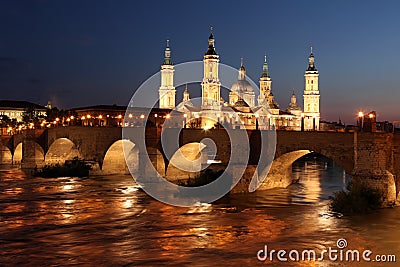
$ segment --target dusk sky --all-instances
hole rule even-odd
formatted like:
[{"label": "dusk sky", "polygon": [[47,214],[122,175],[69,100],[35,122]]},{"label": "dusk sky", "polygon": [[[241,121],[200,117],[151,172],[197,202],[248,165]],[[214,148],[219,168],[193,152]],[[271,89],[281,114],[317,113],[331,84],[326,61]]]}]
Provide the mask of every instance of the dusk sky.
[{"label": "dusk sky", "polygon": [[0,99],[26,100],[42,104],[50,100],[60,108],[65,108],[101,104],[115,104],[126,105],[136,89],[144,81],[159,70],[162,62],[166,39],[170,37],[170,41],[174,64],[196,60],[201,60],[207,48],[209,25],[213,24],[216,48],[222,63],[238,68],[243,57],[247,73],[257,84],[262,68],[264,53],[267,53],[274,95],[283,110],[288,106],[291,90],[295,90],[301,105],[304,86],[304,72],[307,66],[310,45],[312,45],[320,75],[321,119],[334,121],[340,117],[348,123],[354,123],[357,111],[361,109],[365,111],[377,110],[378,120],[400,120],[400,31],[400,2],[394,1],[177,1],[1,1],[0,6]]}]

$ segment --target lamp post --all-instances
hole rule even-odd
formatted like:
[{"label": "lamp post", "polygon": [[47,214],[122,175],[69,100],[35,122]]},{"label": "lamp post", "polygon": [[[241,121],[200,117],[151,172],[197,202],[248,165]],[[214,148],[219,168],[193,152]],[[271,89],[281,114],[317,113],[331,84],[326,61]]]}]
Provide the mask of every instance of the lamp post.
[{"label": "lamp post", "polygon": [[361,132],[363,129],[363,121],[364,113],[361,111],[359,111],[358,116],[358,121],[359,131]]},{"label": "lamp post", "polygon": [[317,116],[313,115],[313,131],[316,131],[316,117]]},{"label": "lamp post", "polygon": [[187,114],[186,113],[182,116],[184,117],[183,122],[183,128],[186,128],[186,126]]},{"label": "lamp post", "polygon": [[[166,125],[166,122],[169,118],[170,120],[171,115],[169,114],[168,114],[165,116],[166,120],[164,122],[164,126],[168,126],[168,122]],[[170,124],[169,127],[170,128],[171,128]]]},{"label": "lamp post", "polygon": [[259,121],[258,123],[259,114],[255,114],[256,122],[256,130],[259,130]]},{"label": "lamp post", "polygon": [[301,113],[301,131],[304,131],[304,117],[305,117],[304,113]]},{"label": "lamp post", "polygon": [[271,130],[271,126],[270,128],[271,124],[271,114],[269,114],[267,115],[268,123],[267,127],[269,127],[266,129]]}]

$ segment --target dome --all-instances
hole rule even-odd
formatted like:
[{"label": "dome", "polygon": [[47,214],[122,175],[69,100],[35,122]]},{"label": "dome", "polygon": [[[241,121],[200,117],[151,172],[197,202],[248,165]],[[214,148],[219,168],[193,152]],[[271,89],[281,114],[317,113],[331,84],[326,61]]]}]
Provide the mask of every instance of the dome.
[{"label": "dome", "polygon": [[239,94],[242,93],[250,92],[254,92],[253,88],[250,83],[246,80],[238,80],[232,85],[231,90],[231,91]]},{"label": "dome", "polygon": [[234,104],[234,107],[249,107],[249,106],[242,98],[238,98],[240,99]]}]

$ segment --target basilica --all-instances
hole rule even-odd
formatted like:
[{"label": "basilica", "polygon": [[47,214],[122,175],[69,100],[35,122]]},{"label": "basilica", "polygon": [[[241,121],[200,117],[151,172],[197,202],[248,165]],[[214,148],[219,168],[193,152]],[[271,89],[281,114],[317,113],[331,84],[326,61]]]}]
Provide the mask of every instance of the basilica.
[{"label": "basilica", "polygon": [[208,129],[221,126],[226,127],[245,129],[256,129],[265,130],[269,129],[286,130],[318,130],[320,118],[320,96],[318,86],[319,73],[314,64],[314,56],[311,49],[308,66],[305,72],[305,86],[303,96],[303,109],[298,105],[296,96],[293,91],[287,109],[281,109],[274,97],[272,90],[272,80],[269,74],[267,59],[265,55],[261,76],[259,80],[259,95],[257,96],[255,90],[247,79],[245,68],[242,61],[238,73],[238,79],[232,83],[228,102],[221,97],[221,83],[218,75],[219,61],[219,56],[215,49],[215,41],[212,30],[208,39],[208,48],[203,58],[204,70],[201,86],[201,105],[194,105],[191,101],[187,85],[183,95],[183,101],[176,106],[176,90],[174,86],[174,67],[171,57],[171,52],[168,42],[163,63],[161,67],[161,85],[159,89],[159,108],[174,109],[184,114],[184,127],[188,127]]}]

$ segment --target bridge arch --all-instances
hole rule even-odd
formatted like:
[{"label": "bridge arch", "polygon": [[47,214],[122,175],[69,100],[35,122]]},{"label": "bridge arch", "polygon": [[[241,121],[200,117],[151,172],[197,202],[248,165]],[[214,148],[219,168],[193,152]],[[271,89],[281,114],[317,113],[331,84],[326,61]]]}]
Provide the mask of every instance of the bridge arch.
[{"label": "bridge arch", "polygon": [[13,154],[12,163],[14,165],[21,165],[23,153],[23,146],[22,142],[21,143],[17,143],[19,144],[15,147]]},{"label": "bridge arch", "polygon": [[3,165],[11,165],[12,163],[12,154],[10,149],[6,146],[2,144],[0,144],[0,164]]},{"label": "bridge arch", "polygon": [[205,144],[197,142],[191,142],[193,143],[188,143],[180,147],[173,155],[167,165],[166,172],[166,178],[172,181],[174,180],[185,179],[189,177],[193,177],[200,172],[202,168],[202,164],[207,162],[206,154],[201,152],[206,148]]},{"label": "bridge arch", "polygon": [[[34,160],[35,162],[40,163],[42,164],[44,160],[44,151],[42,147],[36,142],[32,142],[29,144],[34,146],[33,147],[32,154],[30,154],[30,160]],[[23,148],[24,150],[23,144],[21,141],[15,148],[12,157],[12,164],[15,165],[21,165],[22,161],[23,161],[24,155]]]},{"label": "bridge arch", "polygon": [[46,154],[45,155],[45,164],[51,165],[56,164],[61,164],[65,163],[66,160],[71,160],[75,158],[76,157],[81,158],[81,155],[74,142],[67,138],[58,138],[52,143],[48,149]]},{"label": "bridge arch", "polygon": [[[139,161],[139,150],[136,144],[129,140],[123,139],[114,142],[108,149],[105,154],[102,165],[102,174],[125,174],[134,173],[138,171]],[[128,157],[125,160],[125,155]]]},{"label": "bridge arch", "polygon": [[321,150],[317,151],[304,149],[300,150],[291,151],[287,152],[275,157],[270,169],[263,183],[259,189],[267,189],[277,187],[286,187],[294,182],[292,175],[292,166],[295,161],[308,154],[315,153],[330,159],[334,161],[337,165],[344,169],[344,171],[348,174],[352,173],[354,163],[350,161],[346,161],[346,158],[341,155],[336,154]]}]

